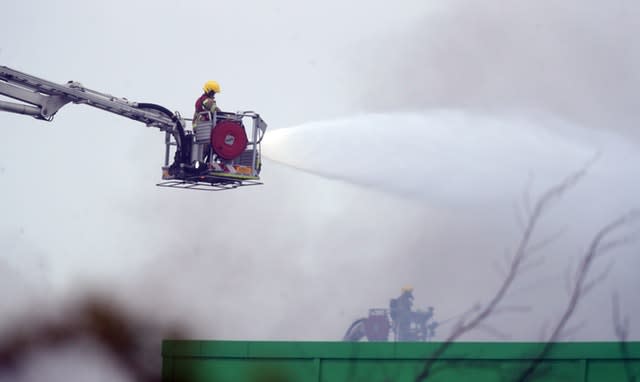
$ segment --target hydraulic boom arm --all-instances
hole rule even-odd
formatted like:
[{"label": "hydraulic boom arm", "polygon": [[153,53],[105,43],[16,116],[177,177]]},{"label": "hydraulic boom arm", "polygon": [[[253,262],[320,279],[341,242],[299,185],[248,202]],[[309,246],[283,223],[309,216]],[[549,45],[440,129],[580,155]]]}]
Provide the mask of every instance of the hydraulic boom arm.
[{"label": "hydraulic boom arm", "polygon": [[70,81],[64,85],[57,84],[4,66],[0,66],[0,94],[23,102],[21,103],[8,102],[0,100],[0,110],[16,113],[30,115],[38,119],[51,121],[59,109],[69,103],[85,104],[144,123],[148,126],[156,127],[163,131],[173,133],[179,123],[179,118],[164,107],[153,104],[131,102],[124,98],[119,98],[85,88],[79,83]]}]

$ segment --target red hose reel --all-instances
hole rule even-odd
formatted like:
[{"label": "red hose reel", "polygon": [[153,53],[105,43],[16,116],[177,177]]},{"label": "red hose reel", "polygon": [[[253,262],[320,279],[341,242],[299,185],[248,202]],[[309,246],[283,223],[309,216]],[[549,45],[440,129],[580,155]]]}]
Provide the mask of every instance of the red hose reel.
[{"label": "red hose reel", "polygon": [[248,140],[243,124],[239,121],[227,120],[220,120],[212,130],[211,137],[211,145],[215,153],[220,157],[227,160],[231,160],[239,156],[247,148]]}]

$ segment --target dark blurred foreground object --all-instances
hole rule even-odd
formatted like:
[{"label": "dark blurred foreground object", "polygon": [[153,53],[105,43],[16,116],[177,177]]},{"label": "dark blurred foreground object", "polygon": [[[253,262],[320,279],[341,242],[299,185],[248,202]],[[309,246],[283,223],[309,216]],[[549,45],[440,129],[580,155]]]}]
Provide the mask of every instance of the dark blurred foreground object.
[{"label": "dark blurred foreground object", "polygon": [[149,382],[160,380],[160,359],[159,355],[161,340],[168,338],[185,338],[177,328],[164,328],[159,324],[152,321],[135,317],[108,300],[100,297],[92,297],[85,300],[66,311],[63,319],[55,319],[32,316],[15,323],[8,332],[0,337],[0,380],[18,371],[33,353],[44,351],[54,352],[58,349],[76,344],[83,340],[89,340],[97,345],[100,350],[111,358],[136,381]]},{"label": "dark blurred foreground object", "polygon": [[[62,85],[39,78],[4,66],[0,66],[0,94],[22,102],[9,102],[0,100],[0,111],[28,115],[41,120],[52,121],[59,109],[69,103],[84,104],[158,128],[165,133],[164,165],[162,169],[162,182],[157,186],[215,191],[260,184],[261,158],[261,144],[267,125],[258,113],[251,111],[243,111],[235,113],[223,112],[216,107],[198,111],[194,117],[195,121],[191,131],[187,129],[187,119],[161,105],[134,102],[92,90],[75,81]],[[214,89],[219,92],[219,85],[213,86],[210,81],[205,84],[205,90]],[[172,150],[173,162],[169,164]]]}]

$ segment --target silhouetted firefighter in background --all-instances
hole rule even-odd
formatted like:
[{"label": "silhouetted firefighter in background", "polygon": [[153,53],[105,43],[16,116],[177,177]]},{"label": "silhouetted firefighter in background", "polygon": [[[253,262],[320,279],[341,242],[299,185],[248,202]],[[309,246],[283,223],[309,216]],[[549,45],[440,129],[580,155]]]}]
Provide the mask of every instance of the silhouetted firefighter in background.
[{"label": "silhouetted firefighter in background", "polygon": [[389,341],[389,329],[393,330],[394,336],[393,341],[430,341],[435,335],[435,331],[440,323],[433,321],[434,308],[429,306],[427,310],[412,310],[414,297],[413,296],[413,287],[408,286],[401,288],[401,295],[390,300],[389,309],[379,308],[370,308],[368,316],[356,319],[348,329],[343,337],[343,341],[358,341],[364,338],[370,341]]},{"label": "silhouetted firefighter in background", "polygon": [[397,341],[409,341],[413,340],[413,336],[411,334],[412,310],[413,302],[413,288],[409,286],[401,288],[401,294],[398,298],[390,299],[390,314],[392,321],[392,327]]}]

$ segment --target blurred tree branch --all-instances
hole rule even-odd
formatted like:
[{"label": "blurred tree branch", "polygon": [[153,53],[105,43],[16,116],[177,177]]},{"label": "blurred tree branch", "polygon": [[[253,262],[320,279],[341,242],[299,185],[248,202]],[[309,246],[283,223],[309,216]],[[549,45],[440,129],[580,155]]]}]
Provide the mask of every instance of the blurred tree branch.
[{"label": "blurred tree branch", "polygon": [[[515,251],[508,258],[508,264],[504,274],[504,279],[494,295],[485,306],[478,305],[460,319],[448,337],[425,362],[422,370],[415,380],[417,382],[426,380],[430,375],[435,362],[441,357],[452,343],[469,331],[480,328],[486,328],[484,321],[489,317],[502,311],[500,304],[518,276],[537,263],[531,258],[532,254],[540,251],[558,239],[564,230],[534,243],[533,238],[542,218],[551,206],[584,177],[593,160],[581,170],[569,176],[558,184],[551,187],[538,198],[535,203],[531,203],[530,192],[526,192],[524,198],[524,208],[517,212],[523,212],[526,216],[518,215],[522,226],[522,233]],[[604,226],[596,233],[582,257],[573,277],[568,278],[570,299],[560,319],[546,340],[545,345],[534,361],[524,370],[517,380],[525,381],[539,371],[541,362],[551,349],[556,341],[567,331],[566,325],[578,306],[579,300],[605,279],[611,269],[612,263],[600,274],[592,280],[588,280],[589,273],[595,260],[635,239],[634,234],[613,238],[620,230],[640,218],[640,212],[632,210]],[[617,332],[625,333],[618,325]],[[501,266],[496,266],[497,270],[502,270]]]},{"label": "blurred tree branch", "polygon": [[623,354],[625,371],[628,382],[636,382],[637,378],[631,367],[630,362],[629,350],[627,344],[629,333],[629,322],[628,317],[621,318],[619,302],[619,296],[615,292],[612,299],[613,303],[613,317],[614,331],[620,345],[621,354]]},{"label": "blurred tree branch", "polygon": [[530,196],[526,192],[524,201],[525,205],[524,211],[527,215],[523,224],[523,231],[514,253],[508,256],[509,263],[506,276],[491,300],[484,306],[476,305],[476,308],[459,320],[452,332],[446,339],[426,361],[423,369],[416,378],[416,382],[423,381],[428,378],[435,361],[437,361],[452,343],[466,333],[482,324],[490,315],[494,314],[518,275],[524,270],[526,261],[530,259],[530,255],[555,239],[555,235],[542,241],[532,244],[532,240],[541,219],[554,202],[561,198],[565,192],[575,186],[586,174],[589,164],[584,168],[569,176],[543,193],[531,207],[530,204]]},{"label": "blurred tree branch", "polygon": [[568,322],[575,311],[582,297],[594,288],[593,287],[602,281],[602,277],[608,273],[609,268],[593,281],[587,281],[590,269],[592,268],[594,261],[603,255],[623,245],[628,242],[627,238],[619,239],[610,239],[610,237],[622,228],[640,218],[640,211],[633,210],[609,223],[598,232],[592,240],[587,250],[581,259],[576,272],[575,281],[573,282],[572,291],[568,304],[560,319],[539,355],[535,359],[523,372],[517,380],[522,382],[528,380],[533,374],[541,362],[551,350],[555,343],[562,335]]}]

